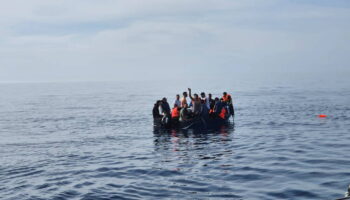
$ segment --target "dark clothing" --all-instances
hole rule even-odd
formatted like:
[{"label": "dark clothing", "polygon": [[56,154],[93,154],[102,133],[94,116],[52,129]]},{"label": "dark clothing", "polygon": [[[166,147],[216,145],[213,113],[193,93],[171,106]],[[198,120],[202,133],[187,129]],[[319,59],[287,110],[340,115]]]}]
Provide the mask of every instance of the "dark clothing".
[{"label": "dark clothing", "polygon": [[223,102],[220,101],[215,104],[215,108],[214,112],[217,114],[221,114],[220,113],[222,109],[225,105]]},{"label": "dark clothing", "polygon": [[208,119],[209,117],[209,109],[208,109],[206,104],[202,104],[201,107],[202,105],[202,110],[201,114],[204,119]]},{"label": "dark clothing", "polygon": [[169,104],[166,102],[162,102],[162,105],[161,106],[164,113],[169,114],[170,114],[171,109],[170,108]]},{"label": "dark clothing", "polygon": [[179,120],[181,121],[185,121],[189,118],[188,114],[189,115],[187,108],[182,108],[180,111],[180,116]]},{"label": "dark clothing", "polygon": [[234,116],[234,108],[232,104],[229,105],[229,110],[231,115]]},{"label": "dark clothing", "polygon": [[214,109],[215,104],[215,100],[211,99],[209,99],[209,101],[210,109]]},{"label": "dark clothing", "polygon": [[160,113],[159,112],[158,106],[156,103],[153,108],[153,112],[152,110],[153,114],[153,118],[157,118],[161,117]]}]

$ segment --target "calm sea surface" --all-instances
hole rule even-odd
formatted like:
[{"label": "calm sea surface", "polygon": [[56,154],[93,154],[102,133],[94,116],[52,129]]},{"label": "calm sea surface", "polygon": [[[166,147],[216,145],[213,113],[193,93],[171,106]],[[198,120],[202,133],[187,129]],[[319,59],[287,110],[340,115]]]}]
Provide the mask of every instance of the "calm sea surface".
[{"label": "calm sea surface", "polygon": [[[320,88],[307,85],[297,87],[289,86],[244,86],[227,84],[220,87],[209,83],[197,84],[201,87],[193,86],[193,90],[199,92],[203,90],[218,96],[225,90],[232,94],[236,110],[234,122],[217,130],[200,131],[192,130],[154,130],[151,112],[154,101],[166,95],[172,103],[174,94],[183,92],[188,86],[179,88],[173,84],[139,83],[60,83],[0,84],[0,199],[179,199],[214,199],[218,198],[241,199],[333,199],[342,197],[350,180],[350,87],[326,87]],[[318,118],[317,114],[327,114],[328,118]]]}]

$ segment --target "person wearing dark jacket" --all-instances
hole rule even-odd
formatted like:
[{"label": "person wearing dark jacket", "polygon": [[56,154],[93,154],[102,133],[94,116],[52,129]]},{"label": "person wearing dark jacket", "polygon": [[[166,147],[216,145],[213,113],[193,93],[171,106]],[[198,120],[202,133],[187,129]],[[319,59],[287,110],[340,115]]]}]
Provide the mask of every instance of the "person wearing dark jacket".
[{"label": "person wearing dark jacket", "polygon": [[209,109],[214,109],[215,101],[216,100],[212,99],[212,94],[210,93],[208,94],[209,104]]},{"label": "person wearing dark jacket", "polygon": [[161,106],[162,110],[162,114],[165,115],[170,115],[171,111],[171,110],[166,98],[164,97],[162,100]]},{"label": "person wearing dark jacket", "polygon": [[202,112],[201,110],[201,115],[206,121],[209,117],[209,110],[208,108],[205,100],[201,100]]},{"label": "person wearing dark jacket", "polygon": [[234,116],[234,112],[233,101],[231,95],[226,92],[223,92],[223,97],[222,97],[224,101],[229,107],[229,109],[230,115]]},{"label": "person wearing dark jacket", "polygon": [[216,102],[214,107],[214,111],[217,115],[220,114],[221,111],[224,106],[225,106],[224,103],[223,99],[221,98],[220,100],[216,99]]},{"label": "person wearing dark jacket", "polygon": [[159,107],[161,103],[161,102],[159,99],[154,105],[152,113],[153,113],[153,118],[160,118],[161,116],[159,111]]}]

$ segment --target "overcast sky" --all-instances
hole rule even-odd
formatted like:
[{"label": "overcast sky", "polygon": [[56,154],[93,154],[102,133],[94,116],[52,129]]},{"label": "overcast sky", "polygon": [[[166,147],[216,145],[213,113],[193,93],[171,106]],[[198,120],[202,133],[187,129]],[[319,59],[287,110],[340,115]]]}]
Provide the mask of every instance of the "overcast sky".
[{"label": "overcast sky", "polygon": [[0,82],[33,81],[90,81],[133,80],[208,78],[245,79],[252,78],[257,79],[284,78],[288,79],[330,77],[347,79],[350,75],[350,1],[346,0],[176,0],[60,0],[53,1],[43,0],[12,0],[1,2],[0,11]]}]

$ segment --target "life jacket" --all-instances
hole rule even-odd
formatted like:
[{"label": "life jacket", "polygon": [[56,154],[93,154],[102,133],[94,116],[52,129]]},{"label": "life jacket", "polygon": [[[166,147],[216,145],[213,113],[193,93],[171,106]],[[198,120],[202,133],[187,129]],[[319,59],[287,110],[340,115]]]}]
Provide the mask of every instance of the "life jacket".
[{"label": "life jacket", "polygon": [[177,107],[176,107],[172,109],[171,116],[173,118],[179,118],[180,117],[180,113]]},{"label": "life jacket", "polygon": [[222,109],[219,115],[220,118],[225,119],[227,111],[226,108],[222,108]]},{"label": "life jacket", "polygon": [[225,102],[229,102],[229,101],[231,98],[232,100],[231,95],[228,94],[222,97],[222,98]]}]

